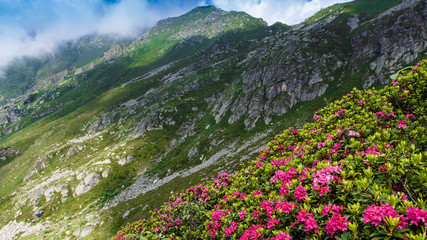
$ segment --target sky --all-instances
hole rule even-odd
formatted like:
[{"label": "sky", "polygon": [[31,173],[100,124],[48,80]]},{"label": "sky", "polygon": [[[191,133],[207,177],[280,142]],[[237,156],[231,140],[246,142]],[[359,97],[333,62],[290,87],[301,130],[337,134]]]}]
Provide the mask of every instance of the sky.
[{"label": "sky", "polygon": [[181,15],[198,6],[213,5],[224,10],[244,11],[255,17],[262,18],[271,25],[277,21],[291,25],[296,24],[309,17],[319,10],[339,2],[345,2],[350,0],[0,0],[0,70],[14,59],[25,56],[37,57],[54,52],[57,45],[62,42],[79,38],[84,35],[95,33],[100,34],[110,34],[127,37],[137,37],[136,34],[152,26],[160,19]]}]

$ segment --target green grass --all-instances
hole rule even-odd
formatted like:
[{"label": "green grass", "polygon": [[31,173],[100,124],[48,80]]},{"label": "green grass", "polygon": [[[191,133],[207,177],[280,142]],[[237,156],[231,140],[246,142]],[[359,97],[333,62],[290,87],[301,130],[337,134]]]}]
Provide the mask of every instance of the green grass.
[{"label": "green grass", "polygon": [[356,13],[360,14],[361,13],[369,17],[371,17],[399,4],[403,1],[401,0],[389,0],[385,1],[381,0],[355,0],[357,1],[350,2],[346,4],[346,9],[345,11],[349,13]]},{"label": "green grass", "polygon": [[[240,143],[260,133],[268,133],[265,139],[269,139],[289,127],[301,126],[303,122],[311,121],[312,113],[327,104],[324,100],[325,96],[329,102],[339,98],[354,87],[361,87],[363,83],[359,81],[361,75],[352,75],[343,67],[332,73],[336,80],[343,76],[342,81],[328,80],[329,87],[324,95],[311,101],[298,103],[285,114],[280,116],[272,115],[272,125],[266,125],[261,117],[252,129],[248,131],[244,125],[244,117],[230,125],[227,121],[231,115],[229,111],[217,124],[210,112],[213,108],[207,103],[206,98],[223,94],[233,96],[233,100],[243,95],[241,75],[245,69],[234,67],[254,48],[267,45],[259,41],[253,42],[248,40],[259,40],[269,34],[270,28],[286,32],[291,27],[278,25],[267,27],[254,20],[254,25],[246,30],[226,32],[212,39],[196,36],[180,43],[164,41],[161,37],[127,55],[117,58],[114,64],[102,62],[93,69],[85,72],[86,78],[82,80],[82,75],[75,76],[80,86],[72,89],[60,88],[61,96],[53,100],[47,100],[40,111],[32,113],[40,113],[60,103],[67,103],[56,112],[34,119],[31,114],[22,120],[22,129],[7,136],[0,137],[0,146],[9,146],[19,149],[21,155],[13,157],[0,165],[0,196],[8,196],[15,190],[22,191],[27,183],[22,180],[38,158],[53,154],[52,159],[48,158],[49,165],[29,180],[40,181],[58,169],[70,169],[75,170],[95,159],[101,161],[109,158],[114,163],[101,167],[110,169],[108,178],[104,179],[90,191],[77,197],[72,196],[73,188],[81,182],[73,176],[66,186],[69,190],[69,198],[63,203],[59,203],[60,195],[55,195],[50,203],[41,197],[36,204],[47,210],[41,220],[50,219],[62,219],[66,216],[71,216],[70,231],[76,230],[82,222],[82,217],[76,214],[87,208],[86,212],[97,211],[125,188],[133,183],[137,175],[147,168],[149,175],[165,176],[168,170],[174,172],[188,168],[201,163],[200,157],[207,159],[215,153],[235,142]],[[120,204],[116,207],[101,214],[105,225],[99,226],[89,238],[99,239],[108,237],[113,234],[128,221],[134,221],[148,216],[148,211],[166,201],[171,191],[179,191],[213,177],[223,166],[228,171],[236,171],[242,167],[238,164],[241,154],[230,158],[226,158],[206,169],[185,178],[178,178],[156,190],[143,195],[134,200]],[[67,160],[60,157],[76,144],[66,145],[67,141],[84,136],[88,126],[104,114],[122,113],[126,110],[119,108],[121,104],[144,95],[148,91],[163,84],[159,79],[169,74],[173,74],[185,67],[201,62],[196,67],[194,75],[184,76],[153,97],[153,102],[148,103],[119,124],[117,118],[110,126],[106,127],[101,139],[95,138],[83,143],[88,146]],[[172,117],[176,124],[169,126],[165,125],[162,129],[147,132],[144,136],[133,139],[129,138],[136,123],[143,117],[157,110],[157,106],[164,108],[177,108],[178,112],[162,113],[165,118]],[[321,55],[337,47],[339,56],[345,57],[351,54],[349,39],[341,39],[333,41],[332,36],[324,35],[330,44],[326,47],[313,46],[312,52]],[[201,111],[205,111],[204,115],[195,122],[194,130],[197,135],[190,136],[164,156],[173,140],[183,137],[177,131],[184,124],[195,117]],[[0,198],[0,227],[14,218],[12,197]],[[122,86],[123,83],[173,61],[180,61],[157,76]],[[122,166],[118,165],[112,154],[123,156],[133,155],[137,157],[132,162]],[[28,203],[22,206],[23,215],[18,219],[30,221],[34,206]],[[338,17],[335,23],[341,32],[347,33],[346,17]],[[273,61],[277,62],[283,54],[279,49],[274,56],[266,59],[264,63],[257,63],[261,67]],[[204,61],[217,53],[217,49],[224,51],[233,50],[231,59],[226,55]],[[197,82],[201,89],[175,94],[191,84]],[[193,159],[188,159],[188,151],[195,146],[199,149],[199,154]],[[272,101],[290,102],[290,97],[283,93]],[[361,61],[357,66],[363,73],[369,66]],[[209,65],[225,58],[226,62],[214,68]],[[89,172],[102,172],[100,168],[88,165]],[[125,211],[134,208],[124,221],[121,217]],[[224,141],[217,146],[211,146],[211,140]],[[120,137],[108,133],[112,131],[124,134]],[[247,94],[252,94],[263,89],[259,88]],[[242,155],[257,149],[247,149]],[[220,81],[211,81],[218,76]],[[41,91],[36,96],[40,96],[45,92]],[[193,111],[193,106],[199,109]]]}]

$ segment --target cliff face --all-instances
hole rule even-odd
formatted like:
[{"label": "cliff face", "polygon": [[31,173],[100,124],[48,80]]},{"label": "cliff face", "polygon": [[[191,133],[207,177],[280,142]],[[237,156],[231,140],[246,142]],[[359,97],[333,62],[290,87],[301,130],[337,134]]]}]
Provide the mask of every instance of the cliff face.
[{"label": "cliff face", "polygon": [[99,59],[77,69],[62,72],[50,86],[15,98],[2,106],[0,113],[1,135],[0,144],[13,152],[0,161],[0,179],[8,184],[0,185],[0,208],[4,213],[0,218],[1,233],[12,232],[10,239],[21,234],[36,238],[51,228],[53,234],[67,238],[88,236],[92,238],[105,237],[115,232],[123,222],[146,216],[146,212],[167,199],[168,193],[205,180],[224,170],[234,171],[264,144],[264,140],[283,128],[302,124],[310,113],[324,104],[323,98],[335,99],[355,87],[366,87],[387,82],[390,74],[424,56],[427,42],[426,5],[424,1],[406,1],[392,4],[383,10],[368,14],[360,7],[370,1],[360,1],[335,6],[297,26],[276,25],[268,26],[263,21],[238,12],[226,12],[212,7],[198,8],[180,17],[163,20],[133,43],[113,47]]}]

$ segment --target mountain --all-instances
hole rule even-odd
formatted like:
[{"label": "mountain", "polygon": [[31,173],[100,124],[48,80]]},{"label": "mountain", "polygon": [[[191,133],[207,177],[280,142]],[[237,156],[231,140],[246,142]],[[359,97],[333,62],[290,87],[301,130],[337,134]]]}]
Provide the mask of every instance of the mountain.
[{"label": "mountain", "polygon": [[[176,192],[213,178],[220,172],[235,172],[257,155],[259,149],[266,146],[268,138],[289,127],[299,127],[311,117],[313,112],[345,94],[355,87],[365,88],[387,84],[392,73],[423,58],[426,52],[426,3],[422,1],[375,1],[360,0],[327,8],[298,25],[290,26],[278,23],[268,26],[264,21],[240,12],[228,12],[212,7],[199,7],[179,17],[162,20],[132,43],[113,46],[99,58],[79,67],[69,68],[64,76],[48,85],[5,100],[0,111],[0,183],[0,235],[8,238],[43,239],[103,239],[111,236],[126,223],[148,217],[149,211],[167,201],[171,191]],[[27,86],[37,86],[37,82],[29,78]]]},{"label": "mountain", "polygon": [[222,173],[215,179],[172,195],[169,201],[160,208],[151,212],[150,218],[126,225],[112,240],[127,239],[230,239],[253,240],[262,239],[279,240],[304,239],[425,239],[426,211],[427,177],[426,169],[427,143],[425,136],[427,120],[425,116],[427,91],[427,58],[409,69],[382,90],[371,89],[363,91],[355,89],[339,100],[315,113],[312,122],[299,129],[288,129],[274,138],[247,167],[234,174]]},{"label": "mountain", "polygon": [[103,35],[99,35],[93,34],[84,36],[78,39],[60,43],[52,53],[47,53],[39,57],[24,57],[15,60],[6,67],[0,77],[0,96],[2,102],[9,101],[15,97],[22,95],[28,95],[40,89],[45,88],[58,82],[76,68],[86,65],[103,56],[104,52],[110,50],[113,46],[130,42],[135,39]]}]

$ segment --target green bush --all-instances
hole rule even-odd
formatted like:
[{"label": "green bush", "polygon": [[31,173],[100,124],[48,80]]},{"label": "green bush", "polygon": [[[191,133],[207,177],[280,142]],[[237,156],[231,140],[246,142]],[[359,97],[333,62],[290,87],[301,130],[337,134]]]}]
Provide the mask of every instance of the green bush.
[{"label": "green bush", "polygon": [[191,188],[184,192],[171,197],[170,201],[154,211],[149,219],[129,224],[112,239],[278,239],[426,239],[427,211],[427,170],[426,166],[427,150],[426,118],[427,96],[427,60],[423,60],[411,70],[405,72],[389,86],[381,90],[369,90],[363,91],[355,89],[340,100],[318,111],[313,117],[314,121],[306,124],[302,129],[287,129],[268,144],[267,149],[260,151],[260,155],[252,164],[233,176],[223,173],[216,180]]}]

